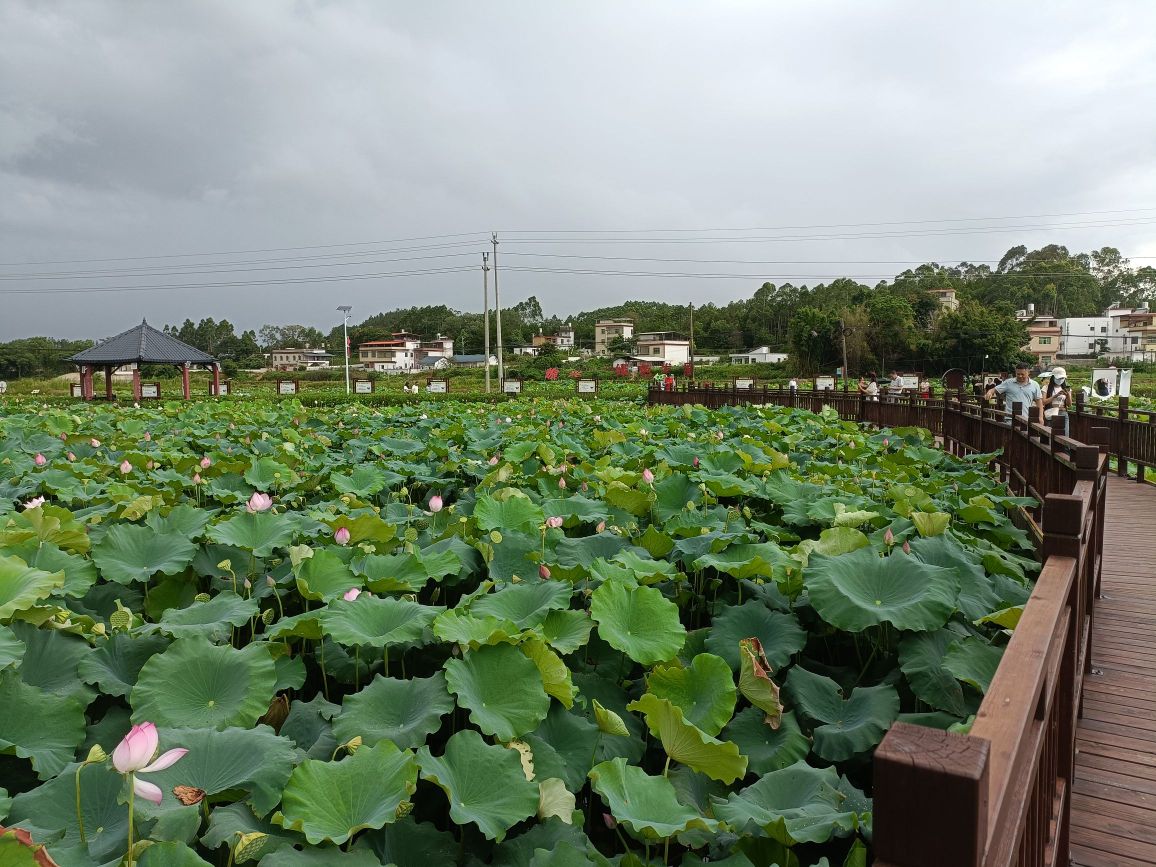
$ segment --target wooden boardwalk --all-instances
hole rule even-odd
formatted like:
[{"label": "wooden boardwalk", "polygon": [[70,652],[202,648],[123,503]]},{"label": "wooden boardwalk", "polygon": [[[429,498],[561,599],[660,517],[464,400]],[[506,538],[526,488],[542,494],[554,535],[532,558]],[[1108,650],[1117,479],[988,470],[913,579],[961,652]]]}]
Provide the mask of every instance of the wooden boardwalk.
[{"label": "wooden boardwalk", "polygon": [[1108,493],[1102,580],[1103,598],[1097,602],[1092,642],[1092,673],[1084,683],[1084,714],[1078,725],[1075,781],[1072,794],[1071,863],[1085,867],[1132,867],[1156,864],[1156,486],[1110,477]]}]

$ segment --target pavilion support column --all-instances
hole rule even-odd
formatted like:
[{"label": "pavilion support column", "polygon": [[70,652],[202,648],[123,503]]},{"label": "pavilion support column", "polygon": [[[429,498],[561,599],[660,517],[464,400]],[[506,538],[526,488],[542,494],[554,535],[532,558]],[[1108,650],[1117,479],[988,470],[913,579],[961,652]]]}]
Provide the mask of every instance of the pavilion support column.
[{"label": "pavilion support column", "polygon": [[80,374],[82,393],[82,398],[87,401],[92,400],[94,396],[93,391],[93,367],[89,365],[82,365]]},{"label": "pavilion support column", "polygon": [[138,364],[132,371],[132,389],[134,402],[139,402],[141,399],[141,372]]},{"label": "pavilion support column", "polygon": [[113,400],[114,395],[113,388],[113,370],[112,366],[105,366],[105,398],[110,401]]},{"label": "pavilion support column", "polygon": [[214,363],[212,367],[213,384],[212,391],[213,395],[220,398],[220,364]]},{"label": "pavilion support column", "polygon": [[186,363],[181,366],[182,378],[183,397],[187,401],[190,397],[190,366]]}]

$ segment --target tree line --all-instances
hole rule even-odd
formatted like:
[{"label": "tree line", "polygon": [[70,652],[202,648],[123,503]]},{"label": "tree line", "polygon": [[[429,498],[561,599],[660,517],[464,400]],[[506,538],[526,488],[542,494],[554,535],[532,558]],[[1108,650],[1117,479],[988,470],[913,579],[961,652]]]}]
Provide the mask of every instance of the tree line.
[{"label": "tree line", "polygon": [[[977,367],[986,355],[988,367],[1009,367],[1019,356],[1028,334],[1014,312],[1034,304],[1037,312],[1062,318],[1097,315],[1116,301],[1126,306],[1156,301],[1156,267],[1134,267],[1116,248],[1106,247],[1087,253],[1072,253],[1062,245],[1049,245],[1033,251],[1021,245],[1009,249],[996,265],[926,263],[871,286],[848,277],[814,285],[763,283],[747,298],[723,304],[696,305],[693,312],[695,353],[723,355],[764,345],[791,354],[793,367],[802,374],[829,370],[841,363],[843,340],[852,372],[898,367],[934,371],[950,367]],[[567,324],[573,327],[578,348],[593,348],[595,323],[601,319],[631,317],[638,332],[659,331],[691,333],[690,306],[637,299],[564,317],[545,314],[538,298],[532,296],[502,311],[503,343],[506,349],[531,344],[535,334],[553,334]],[[343,354],[341,325],[326,333],[303,324],[272,324],[239,333],[228,320],[205,319],[164,326],[165,332],[220,359],[229,370],[263,367],[263,352],[286,347],[324,347],[339,357]],[[380,312],[349,328],[351,347],[407,330],[427,339],[442,335],[454,339],[456,353],[482,353],[484,336],[483,314],[430,305]],[[52,375],[72,369],[62,359],[91,343],[38,337],[0,344],[0,376]],[[958,311],[941,310],[932,289],[955,289],[959,303]],[[496,350],[496,331],[491,320],[491,351]]]}]

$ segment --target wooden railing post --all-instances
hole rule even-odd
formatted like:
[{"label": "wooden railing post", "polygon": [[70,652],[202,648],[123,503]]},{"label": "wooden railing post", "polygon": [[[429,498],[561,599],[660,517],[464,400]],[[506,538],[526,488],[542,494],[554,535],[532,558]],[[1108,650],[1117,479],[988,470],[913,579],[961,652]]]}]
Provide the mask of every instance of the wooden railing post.
[{"label": "wooden railing post", "polygon": [[876,750],[874,758],[874,841],[877,867],[981,867],[988,837],[988,766],[989,742],[985,739],[896,722]]}]

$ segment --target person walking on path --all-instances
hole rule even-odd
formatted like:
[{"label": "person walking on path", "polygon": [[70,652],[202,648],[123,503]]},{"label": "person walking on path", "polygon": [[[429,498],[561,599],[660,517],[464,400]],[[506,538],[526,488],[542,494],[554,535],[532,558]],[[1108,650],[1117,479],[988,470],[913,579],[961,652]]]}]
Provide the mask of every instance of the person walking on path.
[{"label": "person walking on path", "polygon": [[985,394],[986,399],[993,399],[996,394],[1003,395],[1005,404],[1005,410],[1009,415],[1009,425],[1014,403],[1020,403],[1023,417],[1031,419],[1030,406],[1035,405],[1039,424],[1045,424],[1043,393],[1038,384],[1030,378],[1030,366],[1025,362],[1021,362],[1016,365],[1014,378],[1008,378],[990,388]]},{"label": "person walking on path", "polygon": [[1050,372],[1048,384],[1043,390],[1044,396],[1044,414],[1046,419],[1061,418],[1063,422],[1063,436],[1069,436],[1069,420],[1067,408],[1072,403],[1072,391],[1066,380],[1066,370],[1062,367],[1056,367]]}]

